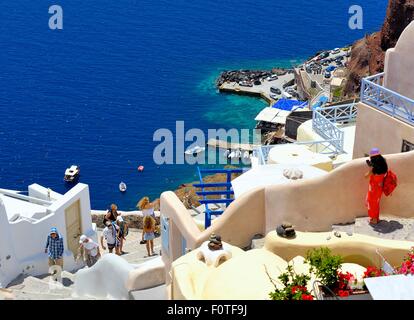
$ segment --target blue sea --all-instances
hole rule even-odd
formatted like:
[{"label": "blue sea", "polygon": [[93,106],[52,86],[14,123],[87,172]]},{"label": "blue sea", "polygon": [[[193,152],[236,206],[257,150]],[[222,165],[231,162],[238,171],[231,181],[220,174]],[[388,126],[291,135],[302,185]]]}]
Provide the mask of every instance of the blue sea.
[{"label": "blue sea", "polygon": [[[385,15],[387,0],[372,0],[360,1],[364,14],[364,30],[351,30],[348,26],[348,9],[355,2],[323,0],[256,1],[230,0],[223,1],[145,0],[56,0],[52,2],[43,0],[2,0],[0,6],[0,187],[24,191],[29,184],[37,183],[60,192],[68,190],[63,181],[64,170],[73,163],[81,166],[81,182],[90,185],[92,208],[103,209],[113,202],[117,203],[121,210],[131,210],[142,196],[158,197],[162,191],[176,189],[180,184],[196,180],[196,167],[188,165],[156,165],[153,161],[153,132],[161,127],[175,130],[175,121],[185,121],[185,129],[254,128],[254,116],[267,104],[259,99],[218,93],[213,83],[221,71],[229,69],[288,67],[299,63],[319,50],[345,46],[381,27]],[[55,3],[63,8],[63,30],[49,30],[49,7]],[[119,192],[118,185],[121,180],[127,183],[128,190],[124,195]],[[145,172],[137,172],[138,165],[145,165]]]}]

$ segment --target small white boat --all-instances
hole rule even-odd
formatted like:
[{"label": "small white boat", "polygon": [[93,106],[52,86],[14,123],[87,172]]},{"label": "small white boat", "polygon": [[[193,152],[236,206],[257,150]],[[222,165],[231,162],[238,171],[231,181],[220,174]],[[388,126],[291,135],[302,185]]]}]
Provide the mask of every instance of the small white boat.
[{"label": "small white boat", "polygon": [[73,182],[77,180],[79,178],[80,174],[80,167],[75,165],[73,165],[69,168],[68,168],[65,170],[64,181],[69,182]]},{"label": "small white boat", "polygon": [[121,192],[125,192],[127,189],[127,185],[123,182],[122,181],[119,185],[119,189]]},{"label": "small white boat", "polygon": [[196,146],[192,148],[188,148],[185,152],[186,155],[196,155],[200,153],[205,151],[205,147],[197,146]]}]

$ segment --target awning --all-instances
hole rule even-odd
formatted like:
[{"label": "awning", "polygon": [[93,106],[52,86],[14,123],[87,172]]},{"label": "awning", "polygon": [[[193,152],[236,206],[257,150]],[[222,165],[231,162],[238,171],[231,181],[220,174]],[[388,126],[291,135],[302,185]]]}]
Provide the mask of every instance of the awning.
[{"label": "awning", "polygon": [[265,108],[257,115],[255,119],[256,121],[260,121],[279,124],[284,124],[286,123],[286,119],[291,113],[290,111],[286,111],[277,109],[275,108],[268,107],[266,108]]},{"label": "awning", "polygon": [[276,108],[281,110],[290,111],[291,111],[294,109],[296,109],[303,108],[307,106],[307,102],[303,101],[288,99],[280,99],[271,107]]}]

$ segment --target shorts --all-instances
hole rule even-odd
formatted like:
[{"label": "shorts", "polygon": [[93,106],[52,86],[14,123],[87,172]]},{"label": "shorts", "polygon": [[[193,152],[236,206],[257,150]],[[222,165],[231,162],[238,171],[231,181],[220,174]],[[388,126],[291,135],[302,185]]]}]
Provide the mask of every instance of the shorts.
[{"label": "shorts", "polygon": [[109,250],[110,248],[111,250],[115,248],[115,247],[119,247],[118,241],[117,243],[110,244],[108,243],[107,245]]},{"label": "shorts", "polygon": [[52,265],[57,265],[63,268],[63,259],[62,257],[55,259],[54,259],[50,257],[49,256],[48,263],[49,267],[54,266]]},{"label": "shorts", "polygon": [[155,236],[154,232],[149,232],[151,233],[145,233],[144,236],[144,240],[149,241],[149,240],[153,240],[155,237]]}]

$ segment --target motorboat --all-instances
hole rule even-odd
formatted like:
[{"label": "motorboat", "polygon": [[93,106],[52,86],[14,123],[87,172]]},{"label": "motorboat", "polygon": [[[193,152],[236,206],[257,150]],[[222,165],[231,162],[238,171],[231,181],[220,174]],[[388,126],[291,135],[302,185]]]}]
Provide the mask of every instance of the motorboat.
[{"label": "motorboat", "polygon": [[72,167],[66,169],[64,177],[64,181],[69,182],[73,182],[77,180],[79,178],[80,174],[80,167],[75,165],[70,166]]},{"label": "motorboat", "polygon": [[120,182],[119,187],[120,192],[126,192],[127,188],[127,186],[124,182]]},{"label": "motorboat", "polygon": [[186,155],[192,155],[194,156],[205,151],[205,147],[197,146],[196,146],[192,148],[188,148],[185,152]]}]

